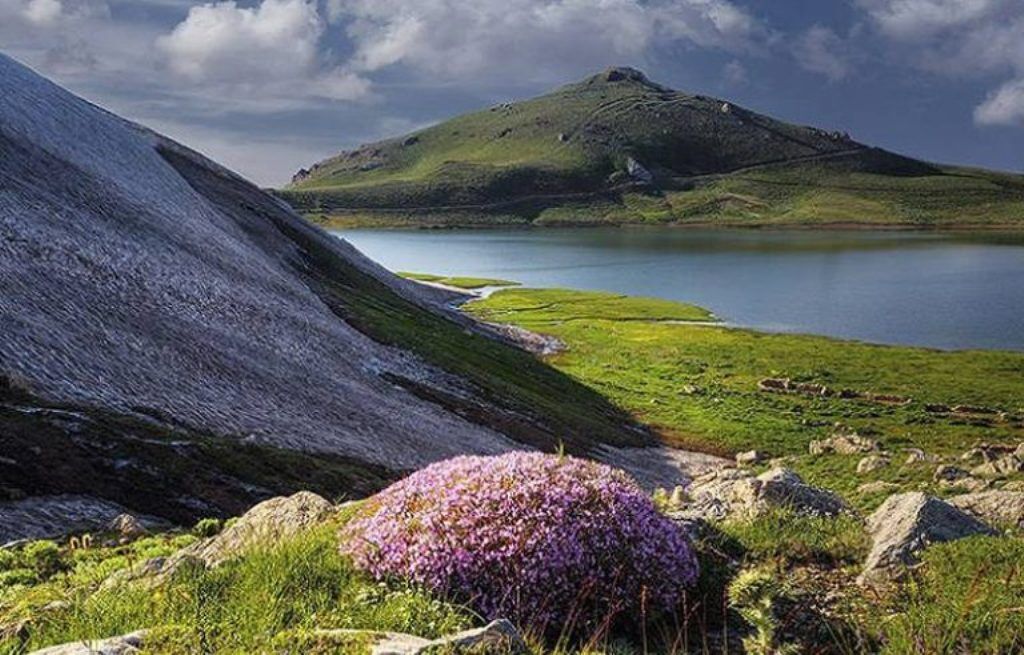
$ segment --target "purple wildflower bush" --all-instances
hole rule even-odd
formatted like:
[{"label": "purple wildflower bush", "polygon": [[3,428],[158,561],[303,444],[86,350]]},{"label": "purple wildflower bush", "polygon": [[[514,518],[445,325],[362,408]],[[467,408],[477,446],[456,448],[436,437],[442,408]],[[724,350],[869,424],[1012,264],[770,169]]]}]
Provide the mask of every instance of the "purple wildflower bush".
[{"label": "purple wildflower bush", "polygon": [[678,526],[657,512],[650,498],[624,472],[587,460],[536,453],[513,453],[495,457],[464,456],[434,464],[394,484],[368,501],[342,530],[342,551],[350,555],[358,567],[380,580],[400,580],[421,586],[447,598],[467,603],[487,619],[505,617],[540,630],[592,629],[624,617],[636,620],[678,607],[697,576],[697,561],[688,539]]}]

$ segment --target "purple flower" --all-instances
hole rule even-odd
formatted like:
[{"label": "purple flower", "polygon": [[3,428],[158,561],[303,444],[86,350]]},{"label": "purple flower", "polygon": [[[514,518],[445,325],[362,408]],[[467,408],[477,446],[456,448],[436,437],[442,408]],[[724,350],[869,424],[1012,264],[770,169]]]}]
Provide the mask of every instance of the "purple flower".
[{"label": "purple flower", "polygon": [[651,614],[675,608],[698,574],[692,547],[679,527],[656,511],[649,497],[622,471],[590,461],[535,453],[512,453],[496,457],[458,457],[430,466],[398,482],[366,502],[355,518],[342,529],[342,551],[352,556],[357,566],[379,579],[398,579],[419,585],[445,597],[470,604],[487,619],[506,617],[539,629],[591,628],[625,615]]}]

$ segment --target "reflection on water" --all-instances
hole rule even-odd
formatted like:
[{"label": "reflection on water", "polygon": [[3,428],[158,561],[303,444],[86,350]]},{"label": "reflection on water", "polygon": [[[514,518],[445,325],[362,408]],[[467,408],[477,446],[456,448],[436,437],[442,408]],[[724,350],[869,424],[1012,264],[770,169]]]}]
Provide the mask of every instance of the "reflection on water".
[{"label": "reflection on water", "polygon": [[429,231],[351,230],[337,233],[392,270],[509,278],[534,286],[557,286],[663,297],[701,304],[731,323],[767,330],[814,333],[886,343],[902,343],[944,348],[1003,348],[1024,350],[1024,236],[1015,234],[971,235],[896,232],[724,231],[659,228],[601,228],[597,229],[474,230]]}]

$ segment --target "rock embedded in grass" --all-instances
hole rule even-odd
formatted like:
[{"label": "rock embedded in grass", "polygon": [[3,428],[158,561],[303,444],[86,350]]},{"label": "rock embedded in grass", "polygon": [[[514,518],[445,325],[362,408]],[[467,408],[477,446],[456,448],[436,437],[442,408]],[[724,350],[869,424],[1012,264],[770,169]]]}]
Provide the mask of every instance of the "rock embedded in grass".
[{"label": "rock embedded in grass", "polygon": [[873,544],[858,582],[865,585],[883,584],[899,578],[905,573],[907,567],[916,563],[920,552],[930,544],[951,541],[974,535],[994,534],[992,528],[952,504],[920,492],[910,492],[891,496],[867,519],[867,529],[873,540]]},{"label": "rock embedded in grass", "polygon": [[970,493],[954,497],[948,502],[989,525],[999,527],[1024,528],[1024,492],[999,490],[992,490],[975,493]]},{"label": "rock embedded in grass", "polygon": [[887,455],[881,454],[875,454],[864,457],[859,461],[856,469],[858,474],[864,475],[869,474],[890,466],[892,461]]},{"label": "rock embedded in grass", "polygon": [[677,515],[681,518],[712,520],[720,520],[755,517],[781,507],[789,508],[800,514],[811,516],[835,516],[847,510],[847,505],[838,495],[828,490],[806,484],[798,474],[786,468],[775,468],[755,477],[749,470],[727,469],[712,472],[696,478],[687,491],[691,500]]}]

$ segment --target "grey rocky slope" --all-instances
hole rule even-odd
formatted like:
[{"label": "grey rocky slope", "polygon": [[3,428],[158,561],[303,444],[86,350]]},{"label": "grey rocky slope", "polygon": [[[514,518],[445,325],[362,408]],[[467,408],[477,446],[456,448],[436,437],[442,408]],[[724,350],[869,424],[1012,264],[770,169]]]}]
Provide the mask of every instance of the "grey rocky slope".
[{"label": "grey rocky slope", "polygon": [[[81,493],[102,485],[106,496],[125,504],[124,484],[132,484],[134,500],[147,494],[139,476],[160,479],[164,463],[198,441],[278,453],[295,451],[325,457],[302,465],[318,469],[343,461],[347,472],[374,471],[372,486],[401,471],[460,453],[494,453],[527,446],[554,449],[561,440],[577,454],[621,453],[644,447],[640,468],[661,482],[677,471],[669,457],[650,457],[655,440],[594,394],[448,312],[449,295],[395,278],[345,243],[308,224],[278,200],[194,152],[78,98],[0,54],[0,360],[0,419],[8,428],[0,439],[0,500],[44,493]],[[210,470],[197,489],[180,490],[198,514],[217,508],[238,512],[238,503],[223,500],[226,479],[251,496],[262,496],[263,472],[255,460],[249,470]],[[186,476],[209,460],[186,456],[172,475]],[[88,459],[90,469],[59,470],[72,456]],[[137,452],[156,441],[169,450],[165,457]],[[32,436],[44,429],[54,433],[50,440]]]}]

